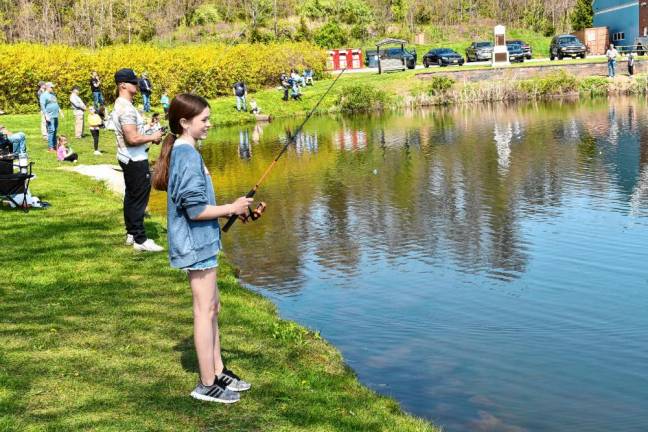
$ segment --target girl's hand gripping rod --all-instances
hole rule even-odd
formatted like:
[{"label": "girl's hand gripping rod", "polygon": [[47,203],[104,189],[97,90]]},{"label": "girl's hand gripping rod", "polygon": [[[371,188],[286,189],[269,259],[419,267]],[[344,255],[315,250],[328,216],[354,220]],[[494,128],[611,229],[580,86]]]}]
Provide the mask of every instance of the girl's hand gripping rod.
[{"label": "girl's hand gripping rod", "polygon": [[[320,98],[315,106],[311,110],[303,121],[296,130],[294,134],[290,135],[287,142],[269,166],[255,185],[245,196],[248,198],[253,198],[265,178],[270,172],[280,158],[287,150],[289,146],[295,142],[305,124],[310,118],[322,101],[327,95],[340,77],[345,72],[346,68],[343,68],[328,89]],[[226,233],[235,222],[240,216],[233,215],[229,217],[227,222],[222,229]]]}]

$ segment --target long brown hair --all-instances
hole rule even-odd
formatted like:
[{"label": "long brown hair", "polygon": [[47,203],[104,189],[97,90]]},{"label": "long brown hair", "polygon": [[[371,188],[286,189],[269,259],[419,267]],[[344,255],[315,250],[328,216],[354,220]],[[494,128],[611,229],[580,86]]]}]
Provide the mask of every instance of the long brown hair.
[{"label": "long brown hair", "polygon": [[155,166],[152,182],[154,188],[161,191],[166,191],[168,186],[170,157],[176,138],[182,134],[183,130],[179,120],[183,119],[190,120],[203,112],[205,108],[210,107],[209,103],[203,97],[196,95],[187,93],[183,93],[174,97],[170,103],[168,115],[169,126],[171,133],[167,134],[162,143],[161,151]]}]

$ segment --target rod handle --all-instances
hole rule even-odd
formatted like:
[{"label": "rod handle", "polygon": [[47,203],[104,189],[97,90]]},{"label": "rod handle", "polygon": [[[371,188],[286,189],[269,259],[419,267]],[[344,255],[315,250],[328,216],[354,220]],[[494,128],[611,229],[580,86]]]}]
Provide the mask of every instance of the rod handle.
[{"label": "rod handle", "polygon": [[[234,214],[234,215],[230,216],[227,221],[225,225],[221,228],[223,232],[227,232],[230,228],[236,221],[238,219],[238,215]],[[255,189],[251,189],[245,196],[248,198],[252,198],[255,194]]]}]

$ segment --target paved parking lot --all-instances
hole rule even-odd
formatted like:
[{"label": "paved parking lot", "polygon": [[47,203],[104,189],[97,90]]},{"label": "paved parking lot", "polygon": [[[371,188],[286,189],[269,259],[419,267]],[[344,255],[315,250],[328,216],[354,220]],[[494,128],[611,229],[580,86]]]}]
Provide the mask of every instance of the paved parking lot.
[{"label": "paved parking lot", "polygon": [[[378,68],[364,68],[362,69],[349,69],[344,73],[378,73]],[[490,65],[490,61],[481,61],[477,62],[472,62],[463,64],[466,66],[483,66],[485,67]],[[529,60],[525,60],[524,64],[525,63],[531,64],[542,62],[548,62],[551,60],[547,57],[548,58],[534,58]],[[586,58],[593,59],[600,59],[606,57],[603,55],[598,55],[596,56],[589,56]],[[417,64],[414,70],[421,70],[426,68],[421,64]],[[437,65],[431,65],[428,69],[432,70],[435,68],[441,68]],[[560,60],[554,60],[555,65],[560,65]]]}]

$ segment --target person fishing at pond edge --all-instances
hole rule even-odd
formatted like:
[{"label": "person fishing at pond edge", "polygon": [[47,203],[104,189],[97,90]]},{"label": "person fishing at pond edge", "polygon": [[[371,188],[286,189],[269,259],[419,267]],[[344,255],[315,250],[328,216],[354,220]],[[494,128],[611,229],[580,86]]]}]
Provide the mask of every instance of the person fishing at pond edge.
[{"label": "person fishing at pond edge", "polygon": [[635,57],[633,52],[630,52],[628,55],[628,72],[629,76],[633,76],[634,74]]},{"label": "person fishing at pond edge", "polygon": [[148,158],[149,144],[159,144],[163,137],[162,131],[146,134],[146,126],[143,118],[133,105],[133,100],[138,88],[140,81],[132,69],[123,68],[117,71],[114,76],[118,94],[110,120],[115,134],[117,149],[117,159],[123,172],[125,188],[124,197],[124,220],[127,234],[125,244],[133,247],[136,251],[153,252],[159,252],[164,249],[147,236],[144,223],[144,217],[150,193],[151,181]]},{"label": "person fishing at pond edge", "polygon": [[169,109],[169,125],[171,133],[164,139],[153,178],[153,188],[167,192],[167,213],[169,258],[171,267],[186,270],[193,297],[194,339],[199,366],[199,382],[190,395],[199,400],[223,403],[234,403],[240,400],[239,392],[250,389],[251,385],[225,367],[221,354],[218,319],[221,308],[217,283],[217,256],[221,246],[220,237],[222,233],[217,218],[236,216],[247,217],[252,198],[241,197],[229,204],[217,205],[210,175],[196,146],[197,141],[206,138],[210,126],[210,106],[204,98],[191,94],[180,94],[172,99]]}]

